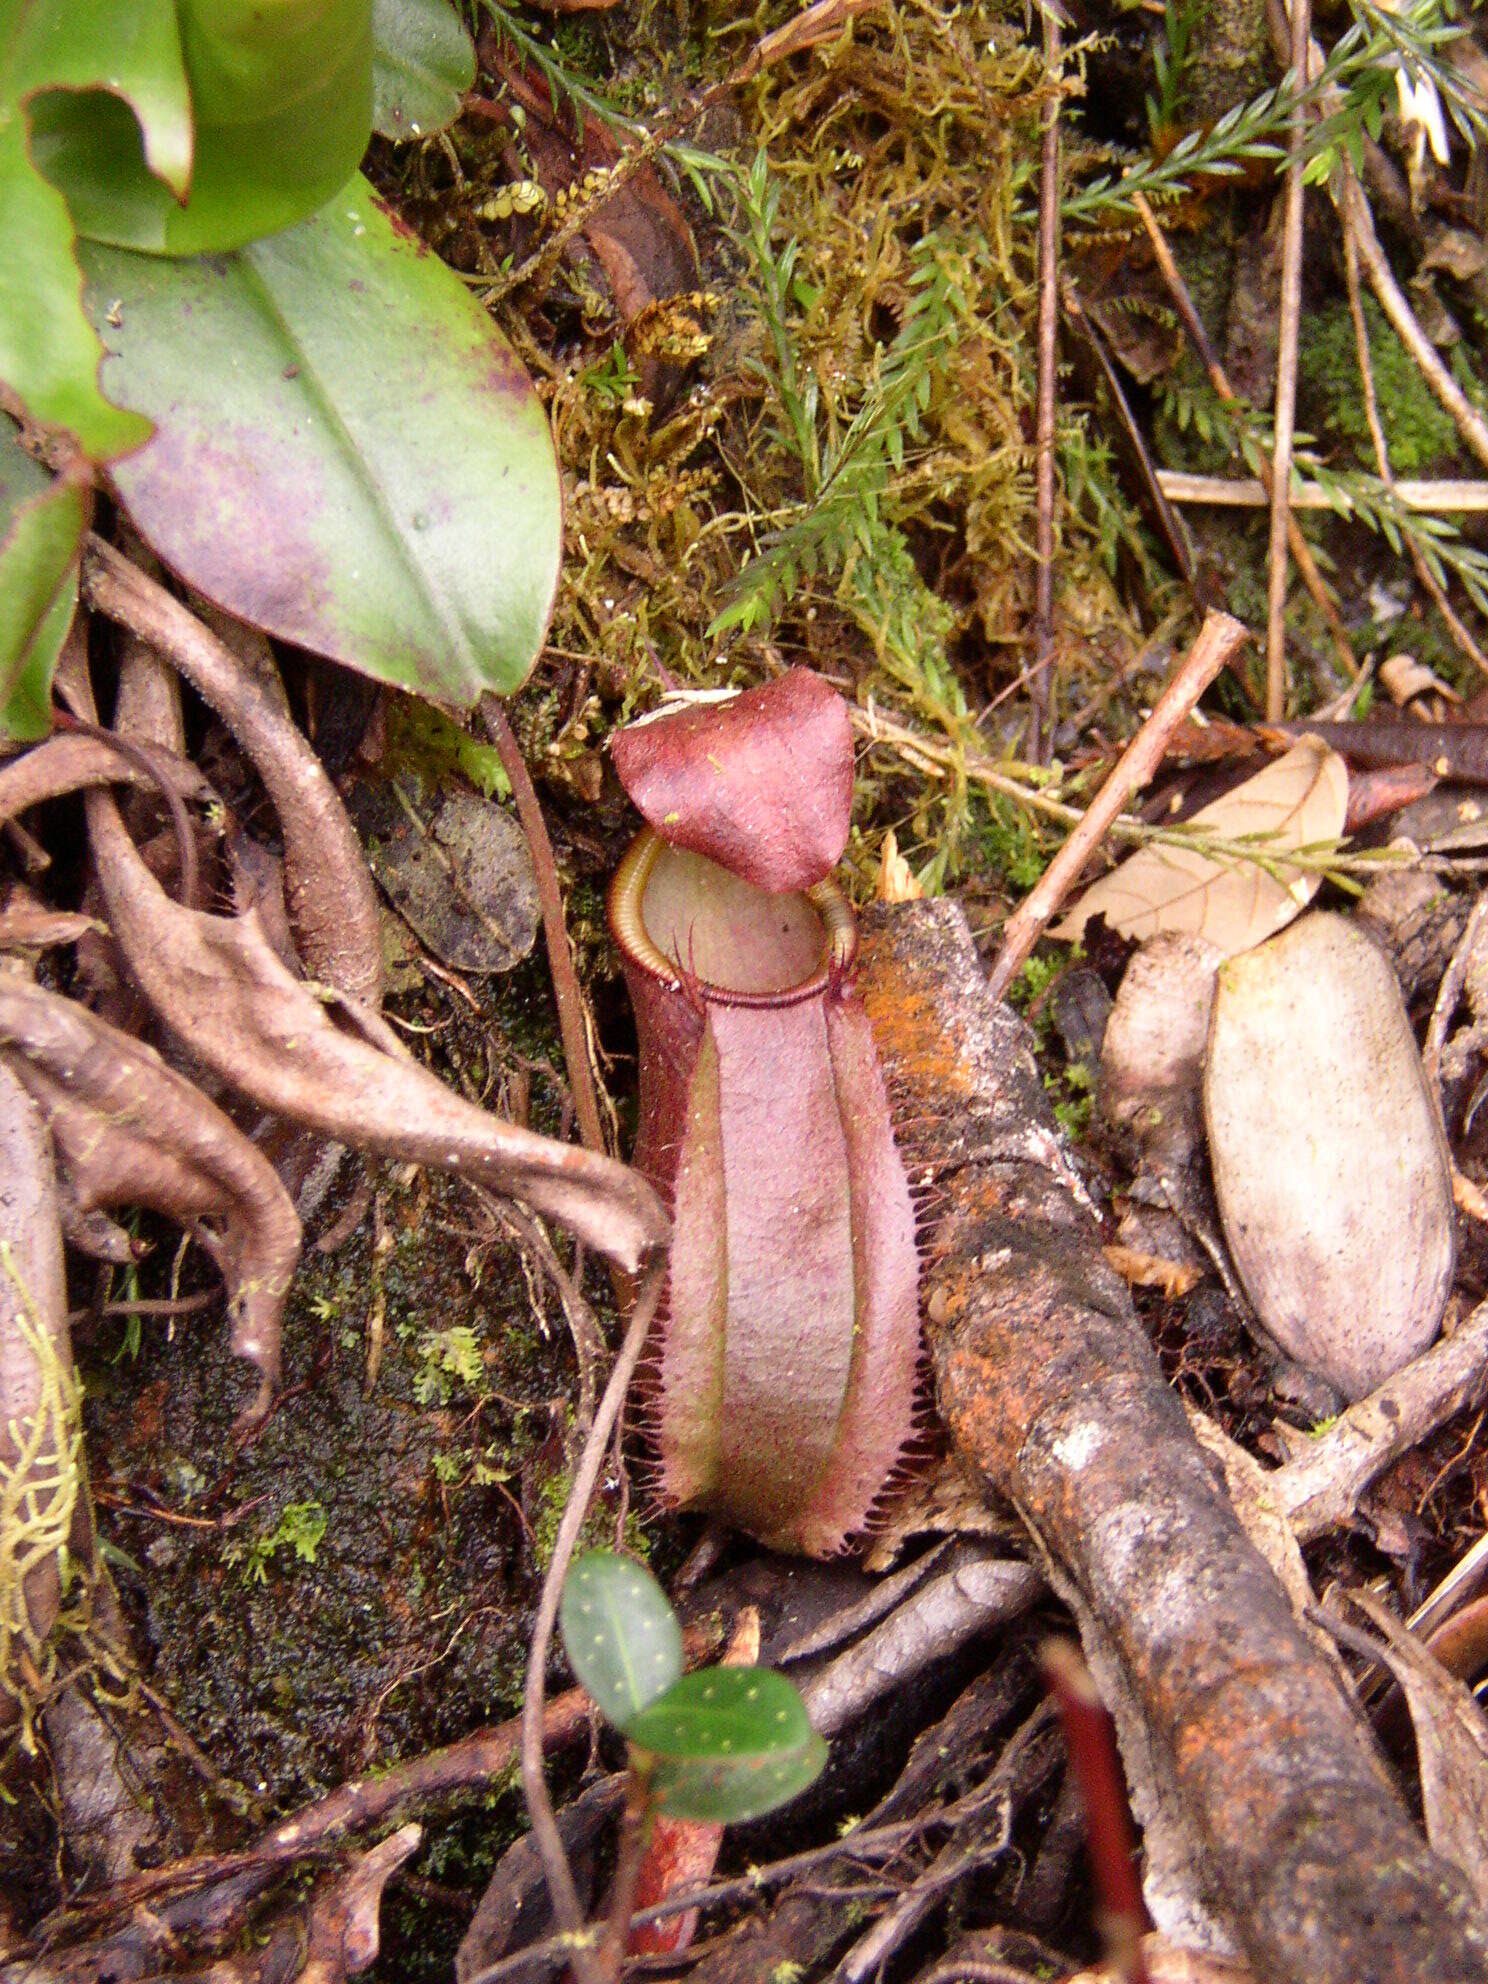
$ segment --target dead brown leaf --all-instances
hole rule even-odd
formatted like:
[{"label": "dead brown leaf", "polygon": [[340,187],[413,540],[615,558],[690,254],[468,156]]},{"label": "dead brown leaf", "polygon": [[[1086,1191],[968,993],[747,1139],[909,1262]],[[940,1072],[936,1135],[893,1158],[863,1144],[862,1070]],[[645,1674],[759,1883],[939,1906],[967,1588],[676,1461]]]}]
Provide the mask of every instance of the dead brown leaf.
[{"label": "dead brown leaf", "polygon": [[1480,1898],[1488,1898],[1488,1718],[1470,1689],[1448,1671],[1372,1592],[1354,1589],[1347,1594],[1384,1640],[1377,1657],[1389,1668],[1405,1696],[1415,1730],[1426,1831],[1432,1847],[1466,1874]]},{"label": "dead brown leaf", "polygon": [[1103,1252],[1108,1262],[1130,1286],[1157,1288],[1168,1300],[1175,1300],[1187,1293],[1202,1279],[1202,1270],[1192,1265],[1168,1260],[1136,1250],[1124,1245],[1112,1244],[1104,1247]]},{"label": "dead brown leaf", "polygon": [[1343,833],[1349,777],[1343,759],[1313,738],[1303,738],[1290,751],[1194,815],[1185,828],[1200,836],[1247,842],[1271,866],[1246,858],[1221,858],[1184,847],[1154,843],[1143,847],[1086,890],[1051,934],[1068,941],[1078,938],[1096,914],[1124,936],[1140,940],[1168,930],[1203,936],[1227,956],[1252,947],[1290,922],[1315,894],[1322,876],[1285,862],[1285,854],[1336,840]]},{"label": "dead brown leaf", "polygon": [[96,791],[86,800],[91,841],[112,929],[136,981],[161,1018],[205,1065],[242,1094],[285,1117],[353,1147],[463,1175],[518,1198],[570,1226],[584,1241],[630,1269],[667,1234],[668,1221],[653,1191],[638,1175],[614,1160],[525,1131],[472,1105],[439,1082],[408,1055],[385,1024],[350,998],[319,997],[275,957],[254,913],[231,919],[188,910],[170,901],[129,839],[112,798]]},{"label": "dead brown leaf", "polygon": [[255,668],[232,652],[175,598],[100,539],[92,537],[84,559],[84,588],[92,606],[143,638],[175,667],[217,712],[256,769],[273,804],[283,836],[285,897],[297,949],[309,975],[373,1006],[380,1002],[382,986],[380,915],[376,891],[357,836],[328,773],[286,709],[282,684],[266,662]]},{"label": "dead brown leaf", "polygon": [[[36,805],[97,784],[123,783],[153,791],[156,782],[140,766],[122,759],[121,754],[102,739],[79,733],[58,733],[0,766],[0,825]],[[152,751],[152,763],[180,800],[204,802],[213,796],[207,780],[187,761],[173,758],[157,748]]]},{"label": "dead brown leaf", "polygon": [[[145,1205],[193,1230],[216,1263],[226,1282],[234,1352],[258,1366],[264,1380],[254,1413],[266,1407],[278,1375],[282,1308],[299,1255],[300,1225],[292,1204],[268,1160],[198,1088],[168,1067],[155,1052],[69,1000],[12,974],[0,975],[0,1043],[8,1052],[8,1063],[51,1131],[74,1219],[69,1224],[86,1241],[91,1230],[83,1223],[106,1207]],[[107,1221],[94,1229],[101,1240],[121,1232]]]}]

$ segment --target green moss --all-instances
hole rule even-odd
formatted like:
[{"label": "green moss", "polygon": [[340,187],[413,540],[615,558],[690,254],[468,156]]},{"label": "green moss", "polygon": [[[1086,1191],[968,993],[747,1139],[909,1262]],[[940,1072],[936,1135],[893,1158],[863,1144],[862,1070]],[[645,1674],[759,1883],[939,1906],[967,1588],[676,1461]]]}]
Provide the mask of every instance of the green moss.
[{"label": "green moss", "polygon": [[[1416,366],[1372,298],[1365,297],[1364,307],[1377,400],[1393,469],[1398,475],[1415,476],[1440,470],[1456,457],[1456,426],[1427,387]],[[1366,418],[1352,322],[1347,303],[1339,299],[1310,317],[1300,353],[1299,394],[1302,421],[1314,432],[1350,445],[1356,463],[1372,472],[1376,466]]]}]

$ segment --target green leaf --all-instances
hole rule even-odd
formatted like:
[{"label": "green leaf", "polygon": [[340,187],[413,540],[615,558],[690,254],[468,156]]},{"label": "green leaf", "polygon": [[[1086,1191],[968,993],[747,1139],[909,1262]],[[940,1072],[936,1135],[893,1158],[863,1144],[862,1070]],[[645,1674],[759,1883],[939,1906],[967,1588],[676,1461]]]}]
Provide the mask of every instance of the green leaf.
[{"label": "green leaf", "polygon": [[632,1744],[656,1759],[651,1789],[660,1807],[673,1816],[726,1824],[759,1816],[792,1799],[818,1776],[826,1760],[826,1745],[810,1726],[800,1695],[786,1678],[768,1669],[717,1667],[682,1676],[669,1691],[634,1718],[624,1732]]},{"label": "green leaf", "polygon": [[[9,94],[48,120],[63,112],[73,121],[119,113],[124,129],[143,133],[143,157],[149,171],[179,199],[186,198],[192,170],[194,122],[174,0],[111,0],[107,6],[12,1],[0,11],[15,23],[10,43]],[[36,93],[57,92],[55,100]]]},{"label": "green leaf", "polygon": [[150,436],[149,422],[109,404],[98,387],[102,348],[82,309],[80,275],[73,253],[73,228],[64,200],[34,172],[27,150],[23,114],[0,93],[0,211],[4,216],[4,253],[0,255],[0,378],[39,423],[69,432],[93,460],[106,460],[139,445]]},{"label": "green leaf", "polygon": [[373,125],[380,135],[396,142],[428,135],[447,127],[459,113],[462,97],[475,81],[475,55],[472,42],[449,0],[373,0]]},{"label": "green leaf", "polygon": [[[32,155],[41,174],[65,195],[81,236],[173,257],[232,249],[290,226],[315,211],[347,181],[362,157],[371,128],[372,0],[179,0],[178,17],[196,137],[187,204],[152,171],[136,120],[123,98],[87,90],[36,95],[31,102]],[[72,0],[70,14],[91,22],[114,11]],[[147,0],[132,0],[126,14],[142,14]]]},{"label": "green leaf", "polygon": [[189,584],[236,616],[382,680],[467,708],[485,690],[512,691],[526,678],[540,648],[559,573],[561,513],[557,468],[546,418],[520,365],[464,285],[357,178],[308,222],[230,257],[171,262],[85,243],[88,310],[111,352],[103,373],[110,392],[158,423],[153,441],[117,467],[115,482],[143,536]]},{"label": "green leaf", "polygon": [[51,476],[19,448],[15,424],[0,415],[0,736],[26,742],[48,734],[52,675],[76,605],[79,555],[87,520],[87,491],[77,480]]},{"label": "green leaf", "polygon": [[639,1563],[609,1551],[594,1550],[577,1559],[566,1578],[560,1605],[560,1623],[565,1649],[576,1677],[610,1721],[624,1731],[647,1706],[674,1686],[683,1671],[682,1633],[669,1601],[655,1578]]}]

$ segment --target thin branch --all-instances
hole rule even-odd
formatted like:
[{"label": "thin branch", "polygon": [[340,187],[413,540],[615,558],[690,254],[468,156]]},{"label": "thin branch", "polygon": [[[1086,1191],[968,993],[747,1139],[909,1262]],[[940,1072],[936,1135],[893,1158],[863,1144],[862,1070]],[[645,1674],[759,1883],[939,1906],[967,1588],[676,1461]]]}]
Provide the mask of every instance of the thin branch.
[{"label": "thin branch", "polygon": [[1049,719],[1052,665],[1054,652],[1055,454],[1058,339],[1059,186],[1062,31],[1057,4],[1043,7],[1044,62],[1051,91],[1043,122],[1038,248],[1037,397],[1035,479],[1036,509],[1036,593],[1034,623],[1034,663],[1030,685],[1032,712],[1030,755],[1035,762],[1047,763],[1053,745]]},{"label": "thin branch", "polygon": [[1345,160],[1341,168],[1341,182],[1334,194],[1345,227],[1352,235],[1365,273],[1383,312],[1442,406],[1452,417],[1464,442],[1483,465],[1488,466],[1488,422],[1462,391],[1423,330],[1394,275],[1377,234],[1367,198],[1352,169]]},{"label": "thin branch", "polygon": [[[1369,339],[1360,290],[1358,249],[1353,229],[1344,227],[1345,270],[1349,307],[1354,331],[1357,361],[1363,392],[1364,408],[1380,480],[1393,495],[1397,492],[1384,429],[1380,419]],[[1430,569],[1414,540],[1405,540],[1419,583],[1432,599],[1462,653],[1483,672],[1488,674],[1488,659],[1454,609],[1445,590]]]},{"label": "thin branch", "polygon": [[989,978],[993,995],[1001,999],[1085,865],[1134,792],[1145,786],[1161,763],[1172,735],[1225,665],[1230,662],[1250,635],[1244,625],[1224,613],[1209,614],[1188,656],[1040,880],[1004,927],[1002,943]]},{"label": "thin branch", "polygon": [[581,1139],[588,1150],[607,1155],[589,1050],[585,1006],[568,939],[556,861],[538,798],[520,749],[502,705],[494,695],[486,695],[480,705],[481,717],[512,787],[516,808],[532,854],[552,981],[568,1078]]},{"label": "thin branch", "polygon": [[[1275,722],[1285,715],[1287,679],[1285,610],[1287,586],[1290,497],[1301,308],[1301,272],[1304,214],[1303,172],[1307,114],[1300,92],[1289,117],[1289,159],[1286,177],[1279,338],[1274,415],[1267,632],[1266,715]],[[1291,0],[1291,72],[1298,77],[1306,76],[1310,38],[1310,0]]]},{"label": "thin branch", "polygon": [[1455,1331],[1394,1374],[1375,1392],[1352,1405],[1322,1433],[1305,1440],[1296,1456],[1267,1477],[1267,1485],[1302,1542],[1350,1521],[1365,1491],[1400,1455],[1411,1451],[1450,1418],[1481,1403],[1488,1391],[1488,1303],[1480,1304]]},{"label": "thin branch", "polygon": [[[1269,498],[1265,484],[1256,478],[1213,475],[1160,469],[1157,474],[1162,491],[1172,503],[1247,508],[1266,508]],[[1430,514],[1476,514],[1488,512],[1488,481],[1469,479],[1400,479],[1393,483],[1393,492],[1402,510]],[[1305,481],[1292,495],[1292,510],[1336,511],[1336,503],[1322,487]]]},{"label": "thin branch", "polygon": [[[624,1399],[645,1343],[661,1295],[665,1273],[665,1258],[652,1263],[640,1288],[623,1341],[580,1458],[544,1580],[532,1632],[524,1696],[521,1749],[522,1778],[533,1830],[559,1929],[577,1938],[584,1932],[583,1915],[543,1774],[543,1751],[546,1666],[563,1585]],[[589,1947],[576,1941],[571,1955],[580,1984],[604,1984],[603,1975]]]},{"label": "thin branch", "polygon": [[[774,1886],[843,1858],[867,1863],[896,1855],[904,1846],[932,1829],[950,1828],[979,1818],[988,1801],[984,1784],[947,1807],[930,1807],[917,1817],[847,1832],[826,1843],[761,1865],[751,1865],[744,1874],[672,1894],[630,1916],[630,1930],[719,1904],[752,1899]],[[503,1984],[541,1964],[553,1968],[569,1954],[569,1938],[559,1935],[534,1942],[469,1977],[465,1984]]]},{"label": "thin branch", "polygon": [[[1133,195],[1133,204],[1146,232],[1157,264],[1188,337],[1220,399],[1238,405],[1240,400],[1214,347],[1163,232],[1144,194]],[[1337,658],[1350,678],[1360,672],[1337,605],[1295,517],[1288,514],[1288,541],[1293,559],[1309,593],[1327,624]],[[1265,501],[1269,502],[1275,482],[1269,465],[1262,457],[1260,482]]]}]

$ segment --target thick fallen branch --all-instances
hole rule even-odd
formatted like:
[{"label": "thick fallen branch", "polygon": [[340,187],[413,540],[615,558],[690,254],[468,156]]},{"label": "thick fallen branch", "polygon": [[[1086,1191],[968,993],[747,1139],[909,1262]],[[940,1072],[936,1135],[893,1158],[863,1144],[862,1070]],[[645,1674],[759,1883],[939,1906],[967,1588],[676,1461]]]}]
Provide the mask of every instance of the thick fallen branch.
[{"label": "thick fallen branch", "polygon": [[[1171,1920],[1217,1915],[1270,1984],[1464,1984],[1488,1979],[1488,1923],[1459,1871],[1430,1853],[1385,1772],[1354,1704],[1245,1532],[1185,1419],[1065,1170],[1026,1032],[990,998],[965,921],[952,904],[916,902],[869,913],[858,980],[886,1069],[909,1169],[927,1194],[923,1281],[939,1409],[960,1458],[1019,1506],[1079,1616],[1087,1650],[1116,1716],[1146,1838],[1149,1905]],[[1197,1891],[1162,1890],[1163,1838],[1180,1847],[1170,1864]]]}]

